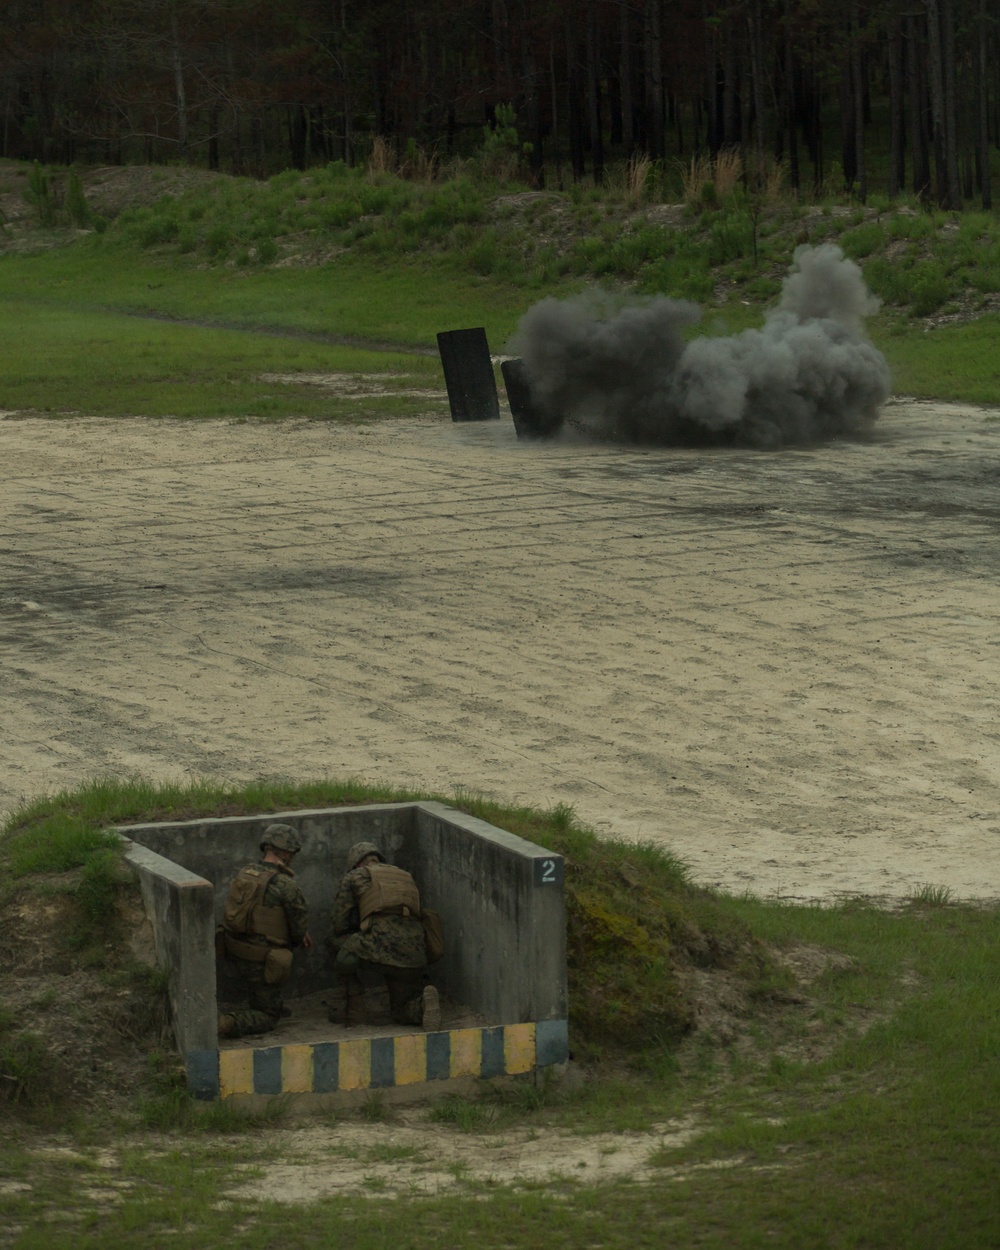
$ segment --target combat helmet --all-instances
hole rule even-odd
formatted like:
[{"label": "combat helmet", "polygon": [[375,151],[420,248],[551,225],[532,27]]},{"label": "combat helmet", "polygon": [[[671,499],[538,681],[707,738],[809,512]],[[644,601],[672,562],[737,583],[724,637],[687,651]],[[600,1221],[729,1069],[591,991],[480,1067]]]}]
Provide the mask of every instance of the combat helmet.
[{"label": "combat helmet", "polygon": [[346,872],[350,872],[357,867],[360,861],[368,855],[375,854],[382,863],[386,862],[385,857],[374,843],[367,841],[361,841],[351,847],[347,855]]},{"label": "combat helmet", "polygon": [[301,849],[301,840],[295,829],[287,824],[276,823],[269,825],[265,830],[260,845],[261,851],[265,851],[268,846],[294,853],[298,853]]}]

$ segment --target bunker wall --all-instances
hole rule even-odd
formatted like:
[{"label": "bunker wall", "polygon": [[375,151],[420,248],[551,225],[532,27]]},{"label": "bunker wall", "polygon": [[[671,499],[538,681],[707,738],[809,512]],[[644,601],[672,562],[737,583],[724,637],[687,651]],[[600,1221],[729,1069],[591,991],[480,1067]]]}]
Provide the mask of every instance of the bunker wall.
[{"label": "bunker wall", "polygon": [[[343,1049],[345,1068],[331,1088],[346,1089],[355,1049],[369,1047],[372,1084],[523,1072],[565,1060],[567,1003],[563,858],[515,835],[436,802],[312,810],[124,827],[118,831],[132,841],[127,855],[138,873],[146,909],[153,925],[159,964],[170,971],[170,997],[177,1044],[187,1063],[190,1090],[200,1097],[325,1090],[330,1081],[331,1055]],[[246,863],[258,861],[263,830],[275,821],[293,826],[304,841],[294,869],[309,904],[314,950],[298,952],[286,995],[291,998],[331,987],[334,979],[331,954],[326,944],[334,894],[345,870],[348,849],[361,840],[375,842],[387,859],[414,874],[424,904],[442,913],[447,953],[433,969],[434,982],[453,1002],[462,1003],[490,1022],[481,1031],[424,1036],[421,1065],[408,1062],[418,1043],[408,1042],[393,1060],[391,1081],[387,1078],[389,1038],[309,1047],[311,1084],[298,1074],[301,1047],[285,1061],[281,1047],[226,1053],[222,1068],[217,1038],[216,1000],[243,987],[226,985],[225,962],[215,963],[214,934],[233,875]],[[289,1072],[289,1084],[274,1079],[275,1055]],[[251,1062],[252,1080],[243,1070]]]},{"label": "bunker wall", "polygon": [[215,1047],[217,1043],[216,1016],[216,967],[211,935],[214,926],[213,889],[209,880],[133,841],[126,849],[126,858],[137,874],[146,912],[152,925],[158,965],[169,972],[168,992],[176,1041],[181,1054]]},{"label": "bunker wall", "polygon": [[448,953],[441,962],[442,982],[455,1000],[472,1004],[489,1019],[504,1024],[567,1018],[565,913],[562,857],[522,838],[439,803],[426,802],[415,806],[415,824],[418,871],[414,870],[427,905],[436,907],[442,915]]},{"label": "bunker wall", "polygon": [[[297,830],[304,846],[294,863],[295,875],[309,905],[311,931],[315,944],[312,952],[296,952],[292,975],[284,990],[291,999],[331,986],[330,959],[324,942],[330,927],[333,896],[345,869],[346,854],[354,843],[364,840],[375,842],[389,859],[411,870],[410,856],[403,851],[404,843],[412,842],[413,804],[392,804],[333,809],[304,810],[261,816],[244,816],[126,827],[120,832],[210,881],[213,888],[214,910],[207,941],[221,917],[230,882],[242,866],[260,860],[259,842],[268,824],[285,823]],[[240,990],[226,985],[223,966],[221,990]]]}]

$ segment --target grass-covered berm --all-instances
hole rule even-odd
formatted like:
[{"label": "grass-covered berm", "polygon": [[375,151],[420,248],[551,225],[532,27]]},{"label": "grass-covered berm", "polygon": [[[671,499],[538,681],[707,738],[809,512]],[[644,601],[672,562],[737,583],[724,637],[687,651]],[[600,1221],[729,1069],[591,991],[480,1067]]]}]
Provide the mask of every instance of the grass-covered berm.
[{"label": "grass-covered berm", "polygon": [[783,976],[764,943],[714,895],[689,883],[684,868],[660,847],[608,842],[567,825],[548,836],[550,842],[570,857],[566,868],[571,1039],[577,1053],[583,1056],[629,1055],[640,1057],[650,1050],[668,1050],[707,1017],[709,1004],[702,997],[694,970],[715,971],[740,981],[748,1004],[779,993]]},{"label": "grass-covered berm", "polygon": [[[601,839],[577,824],[570,809],[515,808],[467,794],[419,795],[351,783],[157,786],[140,781],[95,783],[29,803],[11,817],[1,838],[0,953],[5,974],[0,995],[0,1245],[26,1250],[47,1246],[240,1247],[408,1247],[655,1246],[985,1250],[1000,1243],[1000,1203],[997,1192],[1000,983],[996,974],[1000,911],[995,905],[953,905],[945,890],[922,889],[890,911],[855,898],[834,906],[805,906],[729,896],[691,886],[681,865],[659,848]],[[120,823],[437,797],[566,855],[572,1064],[564,1081],[504,1087],[485,1082],[479,1095],[400,1110],[374,1093],[358,1111],[293,1121],[281,1099],[261,1114],[187,1099],[165,1029],[162,973],[153,967],[136,890],[106,829]]]},{"label": "grass-covered berm", "polygon": [[[4,917],[0,954],[11,976],[0,998],[0,1066],[4,1075],[0,1097],[10,1108],[45,1116],[69,1097],[74,1104],[115,1100],[124,1107],[136,1089],[171,1065],[163,999],[163,970],[157,970],[149,932],[136,886],[110,825],[421,797],[356,785],[156,788],[137,783],[102,782],[29,805],[11,818],[0,846],[7,881],[0,899]],[[698,1024],[699,1000],[691,968],[726,970],[744,980],[749,998],[767,997],[774,968],[762,942],[710,894],[689,884],[684,868],[661,848],[604,841],[576,825],[568,807],[544,811],[507,807],[461,794],[449,802],[566,855],[571,1046],[579,1059],[640,1058],[650,1051],[669,1050]]]}]

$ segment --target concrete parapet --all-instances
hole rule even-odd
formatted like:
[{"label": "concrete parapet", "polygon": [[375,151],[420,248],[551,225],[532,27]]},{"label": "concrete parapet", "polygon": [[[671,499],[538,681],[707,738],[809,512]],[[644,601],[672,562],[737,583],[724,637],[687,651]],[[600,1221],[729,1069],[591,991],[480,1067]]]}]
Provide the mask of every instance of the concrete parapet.
[{"label": "concrete parapet", "polygon": [[430,802],[415,805],[415,841],[419,859],[418,880],[431,906],[437,900],[448,940],[444,984],[455,1001],[470,1002],[489,1018],[508,1023],[566,1018],[566,933],[562,857],[506,831],[441,804]]},{"label": "concrete parapet", "polygon": [[214,895],[211,881],[133,841],[127,847],[126,858],[137,875],[146,912],[152,926],[158,966],[169,971],[168,993],[175,1036],[179,1051],[183,1055],[217,1045],[216,1010],[216,973],[213,935],[214,925]]}]

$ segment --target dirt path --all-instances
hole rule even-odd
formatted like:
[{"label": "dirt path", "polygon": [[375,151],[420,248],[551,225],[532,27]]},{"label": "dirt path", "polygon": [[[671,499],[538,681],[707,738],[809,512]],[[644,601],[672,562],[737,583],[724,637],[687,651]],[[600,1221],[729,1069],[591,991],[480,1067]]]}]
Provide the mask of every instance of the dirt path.
[{"label": "dirt path", "polygon": [[[563,1182],[597,1184],[628,1177],[633,1183],[687,1179],[700,1166],[670,1167],[650,1161],[665,1147],[682,1146],[699,1134],[694,1120],[659,1123],[646,1132],[573,1133],[559,1130],[516,1127],[503,1132],[461,1133],[429,1123],[424,1112],[398,1112],[390,1125],[341,1122],[335,1128],[313,1127],[285,1130],[272,1135],[276,1158],[246,1167],[253,1179],[231,1191],[231,1199],[258,1202],[264,1199],[294,1206],[344,1194],[388,1198],[475,1190],[498,1185],[536,1187]],[[730,1159],[724,1166],[741,1162]]]},{"label": "dirt path", "polygon": [[894,896],[930,882],[963,897],[1000,896],[1000,795],[996,587],[1000,561],[1000,421],[977,409],[894,401],[872,441],[777,453],[517,445],[510,422],[468,427],[430,419],[366,426],[0,419],[4,491],[0,514],[0,809],[101,772],[163,779],[350,776],[447,792],[461,785],[527,804],[569,803],[601,832],[667,842],[705,883],[805,898],[852,892]]}]

